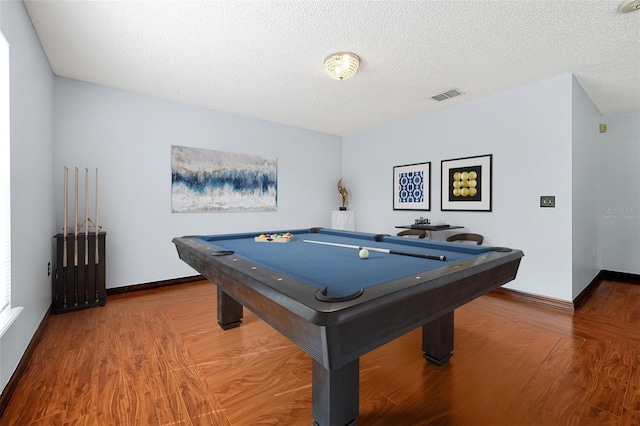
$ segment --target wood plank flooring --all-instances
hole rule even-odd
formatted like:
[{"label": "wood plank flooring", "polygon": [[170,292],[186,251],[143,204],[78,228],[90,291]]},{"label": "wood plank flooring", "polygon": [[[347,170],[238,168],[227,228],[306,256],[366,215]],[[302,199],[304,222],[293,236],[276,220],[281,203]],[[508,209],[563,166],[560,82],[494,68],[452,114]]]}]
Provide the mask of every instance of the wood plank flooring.
[{"label": "wood plank flooring", "polygon": [[[215,286],[205,281],[110,297],[107,306],[53,316],[3,416],[0,425],[92,425],[311,425],[311,358],[246,309],[242,327],[222,332],[216,322]],[[420,329],[410,333],[360,358],[360,425],[639,425],[640,417],[640,285],[603,280],[580,311],[570,312],[496,295],[485,296],[455,311],[455,353],[449,364],[439,368],[426,363],[421,355]]]}]

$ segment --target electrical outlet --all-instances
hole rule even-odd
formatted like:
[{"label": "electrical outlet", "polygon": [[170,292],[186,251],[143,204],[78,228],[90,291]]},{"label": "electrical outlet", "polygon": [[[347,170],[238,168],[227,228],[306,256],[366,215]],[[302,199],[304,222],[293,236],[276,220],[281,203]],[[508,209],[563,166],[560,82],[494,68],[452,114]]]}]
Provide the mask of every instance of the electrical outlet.
[{"label": "electrical outlet", "polygon": [[540,196],[540,207],[549,207],[554,208],[555,206],[555,196]]}]

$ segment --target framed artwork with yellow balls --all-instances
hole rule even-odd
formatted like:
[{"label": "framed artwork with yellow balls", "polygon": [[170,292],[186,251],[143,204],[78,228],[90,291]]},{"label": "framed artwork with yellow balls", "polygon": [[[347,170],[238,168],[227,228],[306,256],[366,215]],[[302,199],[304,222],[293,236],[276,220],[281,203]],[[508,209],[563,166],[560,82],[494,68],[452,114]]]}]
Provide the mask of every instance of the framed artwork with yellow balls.
[{"label": "framed artwork with yellow balls", "polygon": [[479,156],[446,160],[441,161],[441,182],[442,188],[441,211],[485,211],[490,212],[492,208],[492,154]]}]

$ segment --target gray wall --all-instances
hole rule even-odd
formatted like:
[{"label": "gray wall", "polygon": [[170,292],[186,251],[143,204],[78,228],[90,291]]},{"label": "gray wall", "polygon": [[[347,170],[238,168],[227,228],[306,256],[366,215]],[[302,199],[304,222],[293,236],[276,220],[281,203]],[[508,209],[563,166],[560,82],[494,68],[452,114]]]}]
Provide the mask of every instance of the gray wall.
[{"label": "gray wall", "polygon": [[52,175],[52,110],[53,74],[22,2],[18,1],[1,1],[0,28],[10,45],[11,135],[11,195],[12,217],[12,305],[25,307],[22,312],[0,341],[0,388],[4,388],[51,303],[50,279],[47,275],[47,265],[51,260],[51,237],[54,231],[53,198],[51,179]]},{"label": "gray wall", "polygon": [[603,133],[599,151],[602,165],[601,196],[598,213],[600,242],[599,246],[602,262],[602,269],[629,273],[640,274],[640,190],[638,186],[640,165],[640,110],[623,114],[605,116],[603,120],[607,127],[607,132]]},{"label": "gray wall", "polygon": [[600,177],[602,168],[599,152],[601,141],[599,126],[601,122],[601,114],[575,78],[572,78],[572,136],[571,140],[572,150],[571,170],[572,200],[571,206],[572,212],[571,228],[572,232],[572,251],[571,255],[572,271],[572,299],[576,298],[589,284],[598,273],[600,269],[597,257],[598,235],[598,198]]},{"label": "gray wall", "polygon": [[[525,253],[517,279],[506,286],[521,291],[567,301],[572,300],[571,184],[572,146],[572,75],[564,75],[543,82],[463,104],[435,113],[417,117],[344,138],[343,159],[345,179],[353,191],[353,208],[356,212],[358,229],[363,231],[393,233],[397,231],[393,226],[410,223],[419,216],[444,220],[448,223],[466,226],[465,231],[485,235],[487,245],[517,247]],[[441,160],[493,153],[493,212],[441,212]],[[394,166],[431,161],[431,211],[392,211],[392,170]],[[540,195],[556,195],[556,209],[539,208]],[[440,240],[449,234],[442,232],[433,234]]]},{"label": "gray wall", "polygon": [[[56,76],[54,86],[54,157],[55,211],[56,223],[62,223],[63,209],[63,166],[86,168],[99,170],[99,186],[100,222],[107,234],[107,288],[174,278],[197,273],[177,258],[171,238],[183,235],[265,230],[330,225],[331,212],[340,204],[336,185],[342,170],[340,137],[180,104]],[[278,212],[224,213],[171,213],[171,144],[278,158]]]},{"label": "gray wall", "polygon": [[[505,287],[528,293],[570,302],[581,293],[601,269],[640,274],[640,190],[622,182],[637,182],[637,172],[640,161],[640,111],[603,117],[575,78],[568,74],[497,95],[455,106],[450,109],[401,121],[343,138],[343,159],[345,180],[352,190],[352,209],[356,211],[358,231],[396,233],[395,225],[412,223],[415,218],[422,216],[464,226],[466,231],[486,235],[485,245],[520,247],[525,254],[517,279]],[[493,153],[493,212],[444,212],[440,210],[441,160]],[[394,166],[431,161],[431,211],[392,211],[392,170]],[[556,208],[539,208],[540,195],[556,195]],[[602,121],[609,124],[608,132],[600,134],[598,126]],[[451,232],[434,233],[434,239],[444,240]]]}]

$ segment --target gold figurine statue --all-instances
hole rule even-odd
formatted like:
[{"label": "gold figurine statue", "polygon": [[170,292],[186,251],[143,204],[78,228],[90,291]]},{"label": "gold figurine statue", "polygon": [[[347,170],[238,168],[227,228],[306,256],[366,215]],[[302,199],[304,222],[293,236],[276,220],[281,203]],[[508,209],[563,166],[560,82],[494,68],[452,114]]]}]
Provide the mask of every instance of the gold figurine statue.
[{"label": "gold figurine statue", "polygon": [[346,188],[342,186],[342,178],[337,182],[338,191],[341,197],[342,201],[342,206],[339,210],[346,210],[346,209],[348,202],[349,197],[348,192]]}]

